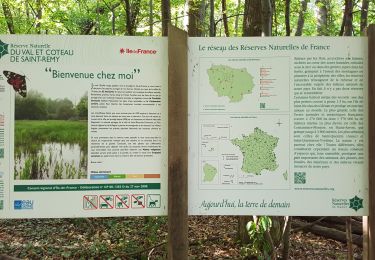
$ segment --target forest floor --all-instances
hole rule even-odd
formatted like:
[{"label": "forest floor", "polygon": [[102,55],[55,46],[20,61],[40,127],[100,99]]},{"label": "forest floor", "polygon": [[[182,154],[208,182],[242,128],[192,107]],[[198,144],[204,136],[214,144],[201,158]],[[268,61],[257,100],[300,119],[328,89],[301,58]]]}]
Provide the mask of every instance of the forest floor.
[{"label": "forest floor", "polygon": [[[24,259],[76,259],[80,258],[111,259],[162,259],[166,257],[167,217],[125,217],[123,218],[60,219],[0,220],[0,260],[2,254]],[[228,216],[202,217],[189,217],[189,237],[190,247],[189,251],[190,259],[240,259],[244,257],[244,247],[239,244],[235,235],[237,224],[237,218]],[[290,259],[346,259],[346,244],[316,236],[310,233],[298,232],[291,234],[290,245]],[[355,259],[362,259],[362,249],[354,245]]]}]

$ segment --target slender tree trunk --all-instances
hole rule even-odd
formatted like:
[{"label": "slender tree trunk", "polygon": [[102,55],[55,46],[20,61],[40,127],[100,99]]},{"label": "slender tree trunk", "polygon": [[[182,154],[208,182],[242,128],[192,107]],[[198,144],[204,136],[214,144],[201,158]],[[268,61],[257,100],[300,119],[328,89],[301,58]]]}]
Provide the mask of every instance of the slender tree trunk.
[{"label": "slender tree trunk", "polygon": [[227,15],[226,0],[221,0],[222,6],[222,16],[224,27],[224,29],[226,37],[229,37],[230,36],[229,31]]},{"label": "slender tree trunk", "polygon": [[36,26],[36,30],[37,34],[41,34],[41,24],[40,20],[42,19],[42,5],[41,0],[37,0],[37,9],[36,20],[37,18]]},{"label": "slender tree trunk", "polygon": [[304,15],[307,9],[307,0],[301,0],[301,8],[299,14],[295,36],[301,36],[302,34],[303,29],[304,25]]},{"label": "slender tree trunk", "polygon": [[353,0],[345,0],[345,6],[343,23],[344,25],[344,36],[352,36],[353,32]]},{"label": "slender tree trunk", "polygon": [[291,229],[292,217],[290,216],[286,216],[285,225],[285,227],[283,233],[282,241],[283,245],[282,258],[284,260],[288,260],[289,258],[290,239],[290,233]]},{"label": "slender tree trunk", "polygon": [[140,7],[140,0],[131,1],[133,2],[131,3],[130,4],[130,0],[123,0],[125,10],[126,14],[126,29],[127,35],[131,35],[131,36],[135,35],[136,29],[137,17],[139,13]]},{"label": "slender tree trunk", "polygon": [[201,36],[201,31],[199,27],[199,5],[198,0],[189,0],[189,16],[188,35],[191,36]]},{"label": "slender tree trunk", "polygon": [[[167,36],[168,34],[168,24],[171,19],[171,15],[170,0],[162,0],[162,34],[163,36]],[[150,17],[154,14],[150,15]]]},{"label": "slender tree trunk", "polygon": [[208,0],[201,0],[200,4],[199,13],[198,25],[200,30],[201,35],[199,36],[203,36],[206,35],[205,24],[206,10],[208,6],[207,1]]},{"label": "slender tree trunk", "polygon": [[243,29],[243,36],[261,36],[262,31],[261,10],[261,1],[259,0],[245,0],[244,14]]},{"label": "slender tree trunk", "polygon": [[351,217],[349,216],[350,217],[346,217],[346,230],[347,246],[348,250],[347,251],[347,259],[349,260],[353,260],[353,247],[352,234]]},{"label": "slender tree trunk", "polygon": [[132,16],[132,12],[130,2],[129,0],[124,0],[126,16],[126,30],[128,35],[133,35],[135,34],[134,29],[132,26],[132,21],[133,17]]},{"label": "slender tree trunk", "polygon": [[7,24],[8,30],[10,34],[15,34],[15,30],[13,21],[13,17],[8,3],[6,0],[3,0],[2,3],[2,7],[5,18]]},{"label": "slender tree trunk", "polygon": [[210,27],[209,36],[211,37],[215,37],[216,31],[215,25],[214,12],[215,11],[214,4],[214,0],[210,0]]},{"label": "slender tree trunk", "polygon": [[149,36],[153,36],[153,14],[154,16],[153,11],[153,0],[149,0],[149,7],[150,5],[149,14]]},{"label": "slender tree trunk", "polygon": [[261,13],[262,19],[262,24],[263,32],[264,36],[272,36],[272,6],[270,0],[262,0],[262,15]]},{"label": "slender tree trunk", "polygon": [[235,18],[235,26],[234,28],[235,32],[235,36],[238,36],[238,31],[239,19],[239,15],[238,15],[240,12],[240,10],[241,0],[238,0],[237,6],[237,16]]},{"label": "slender tree trunk", "polygon": [[362,36],[365,35],[365,31],[367,27],[367,20],[368,14],[369,0],[362,0],[361,16],[360,27],[361,34]]},{"label": "slender tree trunk", "polygon": [[327,14],[328,10],[327,12],[326,0],[316,0],[317,10],[317,32],[319,36],[324,36],[328,35],[328,31]]},{"label": "slender tree trunk", "polygon": [[285,0],[285,18],[286,32],[286,36],[290,36],[290,7],[290,0]]}]

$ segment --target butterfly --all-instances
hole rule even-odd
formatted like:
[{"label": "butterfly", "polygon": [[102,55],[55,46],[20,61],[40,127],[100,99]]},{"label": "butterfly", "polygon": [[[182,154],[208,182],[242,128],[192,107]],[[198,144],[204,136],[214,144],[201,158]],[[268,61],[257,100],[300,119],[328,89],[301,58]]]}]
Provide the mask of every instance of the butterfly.
[{"label": "butterfly", "polygon": [[7,82],[14,87],[12,88],[23,97],[26,97],[27,92],[26,83],[26,77],[16,73],[8,71],[3,71],[3,73],[7,78]]}]

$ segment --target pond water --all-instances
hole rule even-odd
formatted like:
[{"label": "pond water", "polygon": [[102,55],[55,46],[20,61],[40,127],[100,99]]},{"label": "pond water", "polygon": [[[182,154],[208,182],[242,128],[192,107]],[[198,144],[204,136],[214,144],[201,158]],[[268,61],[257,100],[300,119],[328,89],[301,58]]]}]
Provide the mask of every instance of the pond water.
[{"label": "pond water", "polygon": [[46,143],[38,145],[34,144],[32,149],[29,147],[17,147],[15,154],[15,179],[79,179],[87,177],[87,149],[82,149],[79,144]]}]

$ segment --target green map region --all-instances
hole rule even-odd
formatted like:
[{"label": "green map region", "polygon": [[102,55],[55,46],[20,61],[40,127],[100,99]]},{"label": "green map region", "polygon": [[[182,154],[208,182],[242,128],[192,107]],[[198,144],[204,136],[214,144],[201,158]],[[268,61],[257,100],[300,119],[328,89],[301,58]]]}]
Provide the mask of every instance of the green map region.
[{"label": "green map region", "polygon": [[276,156],[274,150],[278,143],[279,138],[274,136],[270,135],[258,128],[255,128],[253,133],[252,133],[247,136],[243,134],[242,139],[238,139],[238,138],[231,140],[232,144],[238,146],[243,155],[242,171],[248,173],[252,173],[258,175],[264,170],[274,171],[278,168],[278,164],[276,162]]},{"label": "green map region", "polygon": [[206,182],[212,182],[215,177],[217,173],[217,169],[213,166],[207,163],[205,163],[203,167],[204,177],[203,181]]},{"label": "green map region", "polygon": [[213,65],[207,71],[209,79],[209,82],[214,89],[218,94],[219,97],[223,96],[227,96],[230,100],[230,102],[238,102],[242,100],[245,94],[251,94],[254,87],[253,78],[247,71],[245,68],[237,69],[224,65]]}]

